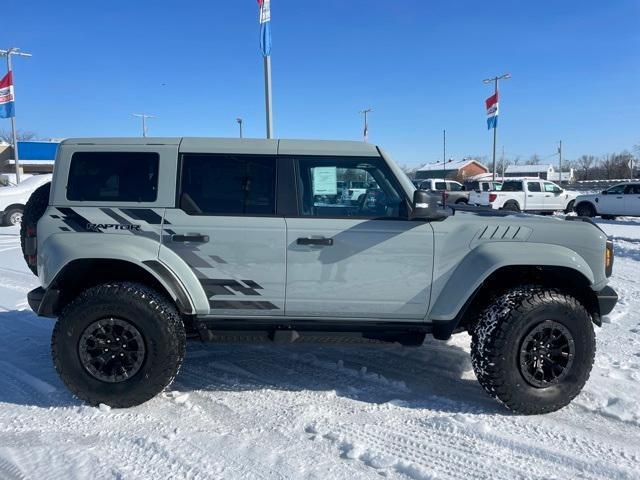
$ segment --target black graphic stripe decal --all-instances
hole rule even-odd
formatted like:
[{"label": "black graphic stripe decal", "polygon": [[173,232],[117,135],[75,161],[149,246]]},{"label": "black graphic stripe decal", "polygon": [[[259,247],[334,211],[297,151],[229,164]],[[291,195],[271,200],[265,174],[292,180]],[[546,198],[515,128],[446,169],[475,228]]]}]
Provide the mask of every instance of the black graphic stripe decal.
[{"label": "black graphic stripe decal", "polygon": [[246,286],[234,279],[201,279],[200,281],[208,297],[219,295],[235,295],[234,291],[249,296],[258,296],[261,294],[256,290],[263,288],[255,282],[251,281],[243,281],[246,285]]},{"label": "black graphic stripe decal", "polygon": [[122,224],[127,225],[131,225],[131,222],[124,217],[120,215],[110,208],[101,208],[101,211],[113,219]]},{"label": "black graphic stripe decal", "polygon": [[[162,223],[162,217],[155,212],[151,209],[121,209],[122,212],[134,219],[141,220],[153,225],[158,225]],[[171,223],[165,220],[165,224],[169,224]]]},{"label": "black graphic stripe decal", "polygon": [[210,307],[213,309],[242,309],[265,310],[274,310],[279,308],[272,303],[267,301],[244,301],[222,300],[215,300],[210,302]]},{"label": "black graphic stripe decal", "polygon": [[103,233],[99,228],[91,229],[87,228],[93,222],[90,222],[71,208],[65,207],[58,207],[57,210],[63,214],[63,222],[72,229],[77,232],[86,232]]}]

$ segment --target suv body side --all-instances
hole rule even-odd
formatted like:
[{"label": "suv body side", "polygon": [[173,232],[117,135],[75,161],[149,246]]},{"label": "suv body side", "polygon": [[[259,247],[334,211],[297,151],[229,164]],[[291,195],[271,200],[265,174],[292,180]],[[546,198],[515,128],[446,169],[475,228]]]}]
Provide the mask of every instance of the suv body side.
[{"label": "suv body side", "polygon": [[[61,144],[48,210],[38,224],[38,265],[42,287],[63,288],[55,280],[76,262],[107,260],[100,268],[111,268],[113,260],[131,264],[152,276],[170,295],[183,313],[218,321],[235,318],[242,321],[275,322],[286,325],[345,322],[356,325],[374,322],[439,323],[454,324],[464,305],[487,279],[500,269],[511,266],[552,266],[577,272],[594,293],[606,285],[603,255],[607,236],[590,224],[529,217],[488,217],[465,211],[433,222],[410,219],[409,211],[414,188],[397,166],[379,149],[356,142],[318,142],[262,140],[160,139],[68,141]],[[154,153],[158,155],[157,197],[133,202],[69,200],[67,182],[75,154],[88,153]],[[243,164],[243,173],[270,163],[275,169],[274,209],[263,195],[243,204],[243,213],[215,211],[217,203],[197,196],[219,191],[215,176],[196,169],[191,183],[201,189],[188,191],[196,205],[213,205],[213,211],[195,211],[184,195],[186,164],[193,161],[218,167],[230,157]],[[305,190],[303,172],[322,167],[317,179],[327,178],[327,168],[343,168],[347,164],[373,172],[383,188],[393,187],[397,209],[393,215],[347,213],[362,206],[347,205],[341,214],[326,213],[337,206],[321,203],[325,192]],[[242,192],[250,186],[251,174],[239,174]],[[247,212],[256,205],[267,210]]]}]

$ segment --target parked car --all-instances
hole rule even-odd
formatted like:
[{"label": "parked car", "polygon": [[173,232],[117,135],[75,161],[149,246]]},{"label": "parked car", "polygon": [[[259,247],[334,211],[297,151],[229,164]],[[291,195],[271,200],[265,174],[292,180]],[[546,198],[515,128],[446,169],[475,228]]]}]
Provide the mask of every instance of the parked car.
[{"label": "parked car", "polygon": [[427,179],[421,181],[418,188],[424,190],[437,192],[441,193],[444,200],[447,204],[467,204],[469,200],[469,194],[464,185],[456,181],[441,179]]},{"label": "parked car", "polygon": [[518,212],[521,211],[541,213],[549,213],[559,211],[567,213],[572,212],[578,193],[563,189],[554,183],[536,178],[530,179],[506,180],[499,191],[482,192],[476,199],[477,205],[489,206],[494,209],[500,209]]},{"label": "parked car", "polygon": [[21,224],[25,204],[33,192],[42,185],[51,181],[52,175],[47,174],[41,175],[34,175],[26,179],[17,185],[12,185],[4,187],[0,187],[0,220],[3,225],[13,226]]},{"label": "parked car", "polygon": [[465,187],[469,192],[469,199],[468,203],[471,205],[479,205],[482,201],[482,192],[494,191],[498,191],[501,189],[502,183],[497,181],[482,180],[478,181],[473,181],[465,182]]},{"label": "parked car", "polygon": [[[28,293],[29,306],[40,316],[56,318],[51,344],[52,360],[62,380],[74,394],[90,404],[129,407],[150,400],[173,381],[186,354],[185,341],[285,343],[316,341],[422,344],[427,333],[444,341],[457,331],[471,334],[471,363],[483,389],[511,409],[524,414],[545,413],[564,407],[579,393],[589,376],[595,353],[595,328],[614,307],[618,296],[607,284],[613,268],[613,244],[597,225],[580,217],[552,218],[495,214],[477,210],[445,209],[438,205],[439,194],[415,189],[402,170],[377,147],[362,142],[181,138],[92,139],[67,139],[59,146],[53,182],[37,189],[27,203],[21,239],[28,264],[38,274],[41,286]],[[369,175],[377,187],[368,189],[373,199],[352,204],[320,204],[315,197],[334,192],[346,176]]]},{"label": "parked car", "polygon": [[578,215],[589,217],[601,216],[606,219],[611,219],[617,216],[640,216],[640,182],[629,182],[619,184],[605,190],[598,194],[579,195],[576,199],[576,205],[575,210]]}]

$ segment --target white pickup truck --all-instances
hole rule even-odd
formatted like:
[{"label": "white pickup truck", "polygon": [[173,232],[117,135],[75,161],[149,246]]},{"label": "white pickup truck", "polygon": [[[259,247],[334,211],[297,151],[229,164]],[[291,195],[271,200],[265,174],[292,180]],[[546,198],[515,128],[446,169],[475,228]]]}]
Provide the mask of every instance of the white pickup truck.
[{"label": "white pickup truck", "polygon": [[474,199],[476,205],[489,206],[494,209],[501,209],[513,211],[542,212],[548,212],[563,211],[567,213],[572,211],[578,193],[562,189],[553,182],[537,179],[506,180],[499,191],[483,192]]},{"label": "white pickup truck", "polygon": [[470,191],[468,204],[473,205],[479,205],[483,199],[482,192],[495,191],[500,191],[501,189],[502,183],[497,181],[482,180],[478,181],[470,181],[465,183],[466,189]]}]

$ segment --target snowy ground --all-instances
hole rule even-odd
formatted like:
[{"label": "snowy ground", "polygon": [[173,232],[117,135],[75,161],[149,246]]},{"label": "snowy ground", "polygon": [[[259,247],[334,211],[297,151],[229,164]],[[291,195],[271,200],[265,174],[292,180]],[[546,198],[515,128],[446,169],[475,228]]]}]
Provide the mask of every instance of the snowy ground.
[{"label": "snowy ground", "polygon": [[444,344],[432,341],[420,348],[255,347],[190,345],[185,364],[170,391],[135,409],[113,410],[86,407],[73,397],[58,379],[48,353],[53,321],[36,318],[28,309],[24,295],[37,284],[19,256],[19,241],[16,228],[0,228],[0,479],[136,478],[327,479],[391,478],[412,479],[449,478],[640,478],[640,219],[600,223],[616,240],[616,263],[612,283],[622,299],[598,332],[598,352],[593,373],[583,393],[566,409],[546,416],[526,417],[511,415],[484,393],[475,380],[468,357],[469,341],[465,333]]}]

